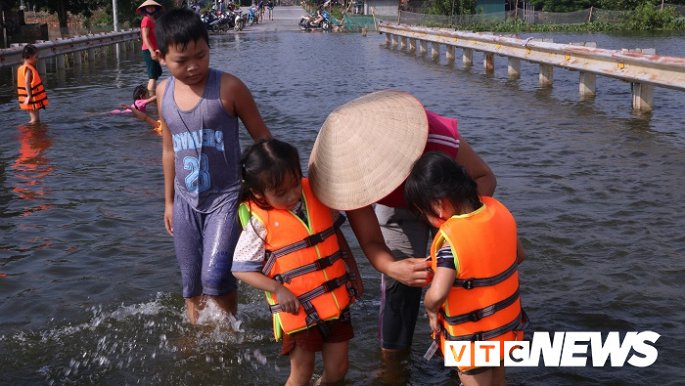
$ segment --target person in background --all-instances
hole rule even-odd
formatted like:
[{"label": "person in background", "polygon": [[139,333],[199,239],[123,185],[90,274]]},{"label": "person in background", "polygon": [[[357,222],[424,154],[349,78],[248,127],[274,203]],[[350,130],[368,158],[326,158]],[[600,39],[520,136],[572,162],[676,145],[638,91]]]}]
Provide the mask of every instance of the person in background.
[{"label": "person in background", "polygon": [[309,176],[314,192],[324,204],[334,209],[346,211],[357,240],[372,266],[381,273],[381,287],[379,335],[384,367],[383,377],[391,383],[404,383],[405,372],[402,363],[410,351],[421,299],[422,288],[430,282],[432,274],[425,259],[430,238],[431,226],[409,210],[404,195],[404,184],[413,164],[424,152],[439,151],[446,154],[464,167],[477,184],[479,195],[491,196],[495,190],[496,178],[488,166],[458,132],[456,119],[445,117],[425,109],[419,100],[409,93],[395,90],[384,90],[365,95],[340,106],[330,113],[319,132],[309,159]]},{"label": "person in background", "polygon": [[162,156],[165,191],[164,224],[167,232],[174,237],[175,250],[181,273],[188,320],[194,325],[210,299],[227,317],[237,313],[237,283],[231,272],[235,246],[240,232],[236,213],[239,202],[240,180],[239,159],[240,155],[239,132],[239,119],[254,140],[265,139],[271,136],[246,85],[236,76],[210,68],[209,36],[204,24],[195,12],[185,9],[173,9],[158,19],[155,31],[159,43],[156,55],[172,75],[157,86],[158,105],[163,135]]},{"label": "person in background", "polygon": [[[414,165],[405,185],[405,194],[410,208],[427,222],[438,229],[430,250],[431,264],[434,275],[432,282],[424,297],[424,304],[434,338],[441,343],[439,347],[443,350],[447,341],[497,341],[501,343],[499,358],[504,358],[503,342],[521,340],[526,319],[520,302],[518,266],[524,257],[523,248],[518,240],[516,222],[507,208],[495,198],[479,195],[475,181],[451,158],[443,153],[430,152],[421,156]],[[460,381],[465,386],[505,386],[504,366],[478,367],[473,364],[458,367]]]},{"label": "person in background", "polygon": [[245,198],[239,210],[243,230],[239,239],[232,270],[237,278],[253,287],[264,291],[273,315],[273,329],[276,340],[283,339],[282,354],[290,356],[291,370],[286,385],[298,386],[310,384],[315,365],[315,352],[322,352],[324,370],[319,383],[327,385],[340,383],[347,372],[349,341],[353,336],[349,307],[356,296],[361,297],[362,288],[358,268],[340,228],[344,217],[320,203],[309,187],[309,181],[302,174],[298,152],[292,145],[275,139],[255,143],[244,152],[241,161],[243,187],[241,196]]},{"label": "person in background", "polygon": [[143,56],[147,67],[148,80],[147,89],[150,96],[155,95],[156,83],[162,73],[162,70],[157,55],[157,41],[155,35],[155,20],[161,12],[162,6],[154,0],[146,0],[137,8],[136,13],[143,16],[140,27],[141,31],[142,47]]},{"label": "person in background", "polygon": [[32,124],[40,122],[39,110],[44,109],[49,103],[45,88],[40,76],[35,67],[36,66],[39,54],[38,49],[33,45],[29,44],[23,47],[22,53],[23,63],[17,70],[17,92],[19,105],[21,109],[28,112],[30,119],[28,123]]}]

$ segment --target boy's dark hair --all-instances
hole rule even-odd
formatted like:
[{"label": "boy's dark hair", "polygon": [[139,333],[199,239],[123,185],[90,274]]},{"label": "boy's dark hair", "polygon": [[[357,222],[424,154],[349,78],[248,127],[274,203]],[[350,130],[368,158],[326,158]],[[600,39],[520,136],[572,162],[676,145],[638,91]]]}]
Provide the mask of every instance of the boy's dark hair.
[{"label": "boy's dark hair", "polygon": [[241,201],[249,199],[255,201],[261,208],[270,209],[269,204],[256,198],[251,191],[255,191],[263,195],[266,190],[279,188],[290,176],[298,180],[302,179],[302,172],[298,150],[293,146],[285,142],[273,138],[259,141],[246,149],[241,155],[240,166],[242,179],[241,194]]},{"label": "boy's dark hair", "polygon": [[37,47],[31,44],[28,44],[23,47],[22,56],[23,59],[27,59],[38,53],[38,51]]},{"label": "boy's dark hair", "polygon": [[182,49],[189,43],[203,39],[209,46],[209,39],[207,30],[199,15],[191,10],[180,8],[163,13],[156,21],[155,30],[155,36],[158,44],[158,48],[163,58],[168,53],[170,45],[180,45]]},{"label": "boy's dark hair", "polygon": [[142,84],[135,87],[133,93],[133,100],[134,102],[140,99],[145,99],[146,96],[148,91],[145,85]]},{"label": "boy's dark hair", "polygon": [[442,198],[447,198],[456,210],[466,205],[471,206],[474,210],[480,208],[482,204],[478,196],[476,183],[457,162],[445,154],[437,152],[428,152],[420,157],[414,164],[405,185],[405,196],[410,208],[424,217],[428,214],[438,217],[433,208],[433,203]]}]

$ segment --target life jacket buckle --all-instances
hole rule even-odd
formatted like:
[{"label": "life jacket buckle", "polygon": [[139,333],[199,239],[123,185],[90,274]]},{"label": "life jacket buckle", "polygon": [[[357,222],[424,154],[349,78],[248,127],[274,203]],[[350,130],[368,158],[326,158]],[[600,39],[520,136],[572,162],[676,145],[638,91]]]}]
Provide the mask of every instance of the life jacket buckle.
[{"label": "life jacket buckle", "polygon": [[321,270],[330,267],[333,263],[330,258],[322,258],[324,259],[319,259],[315,261],[315,264],[318,270]]},{"label": "life jacket buckle", "polygon": [[272,278],[281,284],[283,284],[289,282],[289,280],[285,280],[287,279],[282,276],[284,275],[278,274],[277,274]]},{"label": "life jacket buckle", "polygon": [[468,279],[463,282],[463,288],[469,290],[473,288],[473,279]]},{"label": "life jacket buckle", "polygon": [[477,312],[471,312],[468,317],[469,321],[474,322],[476,322],[480,320],[481,319],[481,315]]},{"label": "life jacket buckle", "polygon": [[481,332],[473,334],[471,338],[471,342],[481,341],[485,340],[483,338],[483,334],[484,333]]},{"label": "life jacket buckle", "polygon": [[310,247],[322,242],[324,239],[323,235],[320,233],[316,233],[305,238],[304,240],[306,247]]}]

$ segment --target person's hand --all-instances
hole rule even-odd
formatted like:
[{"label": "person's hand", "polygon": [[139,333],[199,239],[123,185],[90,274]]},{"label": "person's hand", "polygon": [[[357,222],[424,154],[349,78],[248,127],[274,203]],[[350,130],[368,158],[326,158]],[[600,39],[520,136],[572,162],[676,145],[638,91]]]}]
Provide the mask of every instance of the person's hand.
[{"label": "person's hand", "polygon": [[440,333],[440,327],[438,319],[438,315],[437,312],[429,310],[430,309],[426,308],[426,312],[428,317],[429,323],[430,328],[433,333],[438,334]]},{"label": "person's hand", "polygon": [[393,262],[390,267],[388,275],[405,285],[413,287],[423,287],[429,284],[433,277],[433,273],[430,269],[431,263],[423,258],[408,258]]},{"label": "person's hand", "polygon": [[150,56],[152,60],[158,61],[159,56],[158,55],[156,51],[157,50],[150,50]]},{"label": "person's hand", "polygon": [[284,312],[293,314],[297,314],[300,306],[300,302],[294,294],[284,286],[279,283],[276,289],[275,293],[279,304]]},{"label": "person's hand", "polygon": [[27,105],[30,104],[30,99],[31,97],[27,95],[24,100],[23,103],[23,104]]},{"label": "person's hand", "polygon": [[173,235],[173,203],[168,203],[170,204],[165,204],[164,219],[164,224],[167,231],[172,237]]}]

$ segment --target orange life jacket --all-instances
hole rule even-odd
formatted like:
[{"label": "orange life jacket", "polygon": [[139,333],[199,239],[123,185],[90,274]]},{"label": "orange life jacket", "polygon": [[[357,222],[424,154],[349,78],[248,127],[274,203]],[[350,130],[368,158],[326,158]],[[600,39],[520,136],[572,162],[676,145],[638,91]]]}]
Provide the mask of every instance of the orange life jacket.
[{"label": "orange life jacket", "polygon": [[[35,110],[43,108],[49,104],[47,96],[39,74],[35,67],[29,64],[22,64],[17,71],[17,92],[20,108],[24,110]],[[27,96],[26,83],[26,73],[27,69],[30,69],[32,73],[31,92],[31,96],[29,104],[24,104],[25,97]]]},{"label": "orange life jacket", "polygon": [[[446,300],[441,307],[439,316],[443,330],[439,347],[443,348],[445,340],[460,341],[507,341],[520,340],[524,318],[519,295],[519,286],[517,266],[517,234],[515,221],[508,209],[493,197],[481,197],[482,207],[469,214],[453,216],[442,225],[431,246],[432,267],[435,272],[437,265],[437,253],[446,241],[449,245],[453,254],[456,271],[456,278]],[[459,367],[464,372],[472,367]]]},{"label": "orange life jacket", "polygon": [[345,219],[341,216],[341,220],[334,224],[331,210],[319,201],[311,190],[308,179],[302,178],[302,196],[303,204],[306,208],[308,224],[304,223],[293,211],[276,209],[262,209],[255,202],[243,202],[239,211],[243,227],[248,226],[250,216],[254,217],[264,225],[267,231],[265,239],[266,259],[262,273],[280,282],[297,297],[302,305],[296,314],[282,312],[276,295],[268,290],[264,293],[272,311],[274,336],[279,341],[283,332],[290,334],[315,326],[325,329],[321,321],[339,319],[344,311],[351,304],[352,299],[348,291],[349,279],[336,234],[336,230]]}]

